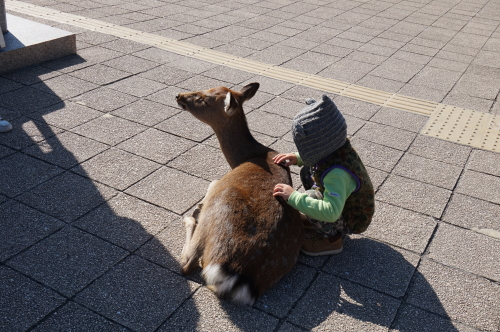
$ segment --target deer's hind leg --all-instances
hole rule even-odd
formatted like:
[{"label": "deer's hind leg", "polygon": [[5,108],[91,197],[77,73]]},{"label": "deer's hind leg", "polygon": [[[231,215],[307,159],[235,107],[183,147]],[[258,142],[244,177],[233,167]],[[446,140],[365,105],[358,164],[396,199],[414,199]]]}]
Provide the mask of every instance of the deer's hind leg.
[{"label": "deer's hind leg", "polygon": [[193,212],[192,217],[184,217],[183,221],[185,226],[186,232],[186,238],[184,246],[182,251],[181,258],[181,272],[186,275],[190,274],[198,267],[200,254],[199,241],[200,241],[199,237],[194,236],[195,231],[197,228],[200,216],[201,210],[206,198],[211,191],[214,187],[218,180],[213,180],[210,184],[207,190],[207,193],[202,201]]},{"label": "deer's hind leg", "polygon": [[199,257],[198,243],[195,241],[193,241],[193,236],[196,229],[197,224],[197,220],[192,217],[184,217],[183,221],[186,231],[186,238],[184,246],[182,251],[181,258],[181,273],[185,275],[191,274],[199,265],[198,261]]}]

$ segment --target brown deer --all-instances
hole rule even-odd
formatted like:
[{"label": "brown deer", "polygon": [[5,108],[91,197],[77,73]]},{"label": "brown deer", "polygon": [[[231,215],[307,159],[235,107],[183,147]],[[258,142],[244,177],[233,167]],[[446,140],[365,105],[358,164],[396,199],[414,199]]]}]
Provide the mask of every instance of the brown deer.
[{"label": "brown deer", "polygon": [[219,180],[211,183],[201,205],[201,211],[193,213],[193,217],[185,217],[186,239],[181,258],[181,272],[185,275],[191,274],[200,265],[208,288],[212,289],[219,298],[242,304],[253,304],[255,300],[294,267],[302,244],[303,230],[299,213],[285,202],[273,196],[273,188],[278,183],[292,184],[289,169],[272,161],[277,152],[257,142],[250,132],[242,106],[244,102],[254,96],[259,87],[259,83],[250,83],[237,92],[224,87],[219,87],[203,91],[178,94],[176,98],[178,104],[198,119],[212,127],[219,141],[221,149],[227,161],[232,169]]}]

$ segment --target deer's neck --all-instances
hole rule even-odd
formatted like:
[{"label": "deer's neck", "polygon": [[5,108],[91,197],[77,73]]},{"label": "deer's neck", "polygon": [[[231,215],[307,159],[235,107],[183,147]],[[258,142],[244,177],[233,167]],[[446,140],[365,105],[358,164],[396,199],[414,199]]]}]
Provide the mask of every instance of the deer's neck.
[{"label": "deer's neck", "polygon": [[255,140],[250,131],[247,124],[245,118],[237,118],[239,119],[234,119],[227,125],[215,131],[220,144],[221,149],[225,157],[231,168],[235,168],[242,163],[255,156],[265,154],[272,150]]}]

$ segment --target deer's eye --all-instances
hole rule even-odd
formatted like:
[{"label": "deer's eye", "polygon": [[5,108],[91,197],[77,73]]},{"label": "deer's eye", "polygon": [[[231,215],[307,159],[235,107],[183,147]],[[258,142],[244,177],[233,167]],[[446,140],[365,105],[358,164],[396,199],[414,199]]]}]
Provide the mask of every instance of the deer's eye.
[{"label": "deer's eye", "polygon": [[204,98],[201,96],[200,96],[196,98],[195,101],[197,103],[204,103]]}]

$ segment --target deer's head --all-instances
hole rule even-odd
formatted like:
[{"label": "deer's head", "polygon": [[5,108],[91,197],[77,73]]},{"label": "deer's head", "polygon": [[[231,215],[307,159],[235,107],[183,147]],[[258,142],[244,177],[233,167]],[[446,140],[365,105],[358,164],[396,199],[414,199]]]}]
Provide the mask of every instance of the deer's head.
[{"label": "deer's head", "polygon": [[234,91],[224,87],[219,87],[207,90],[187,93],[181,93],[176,96],[176,100],[180,107],[188,111],[201,121],[209,125],[214,129],[228,122],[231,118],[243,113],[242,104],[247,100],[251,99],[255,94],[259,87],[259,83],[250,83],[242,88],[239,92]]}]

